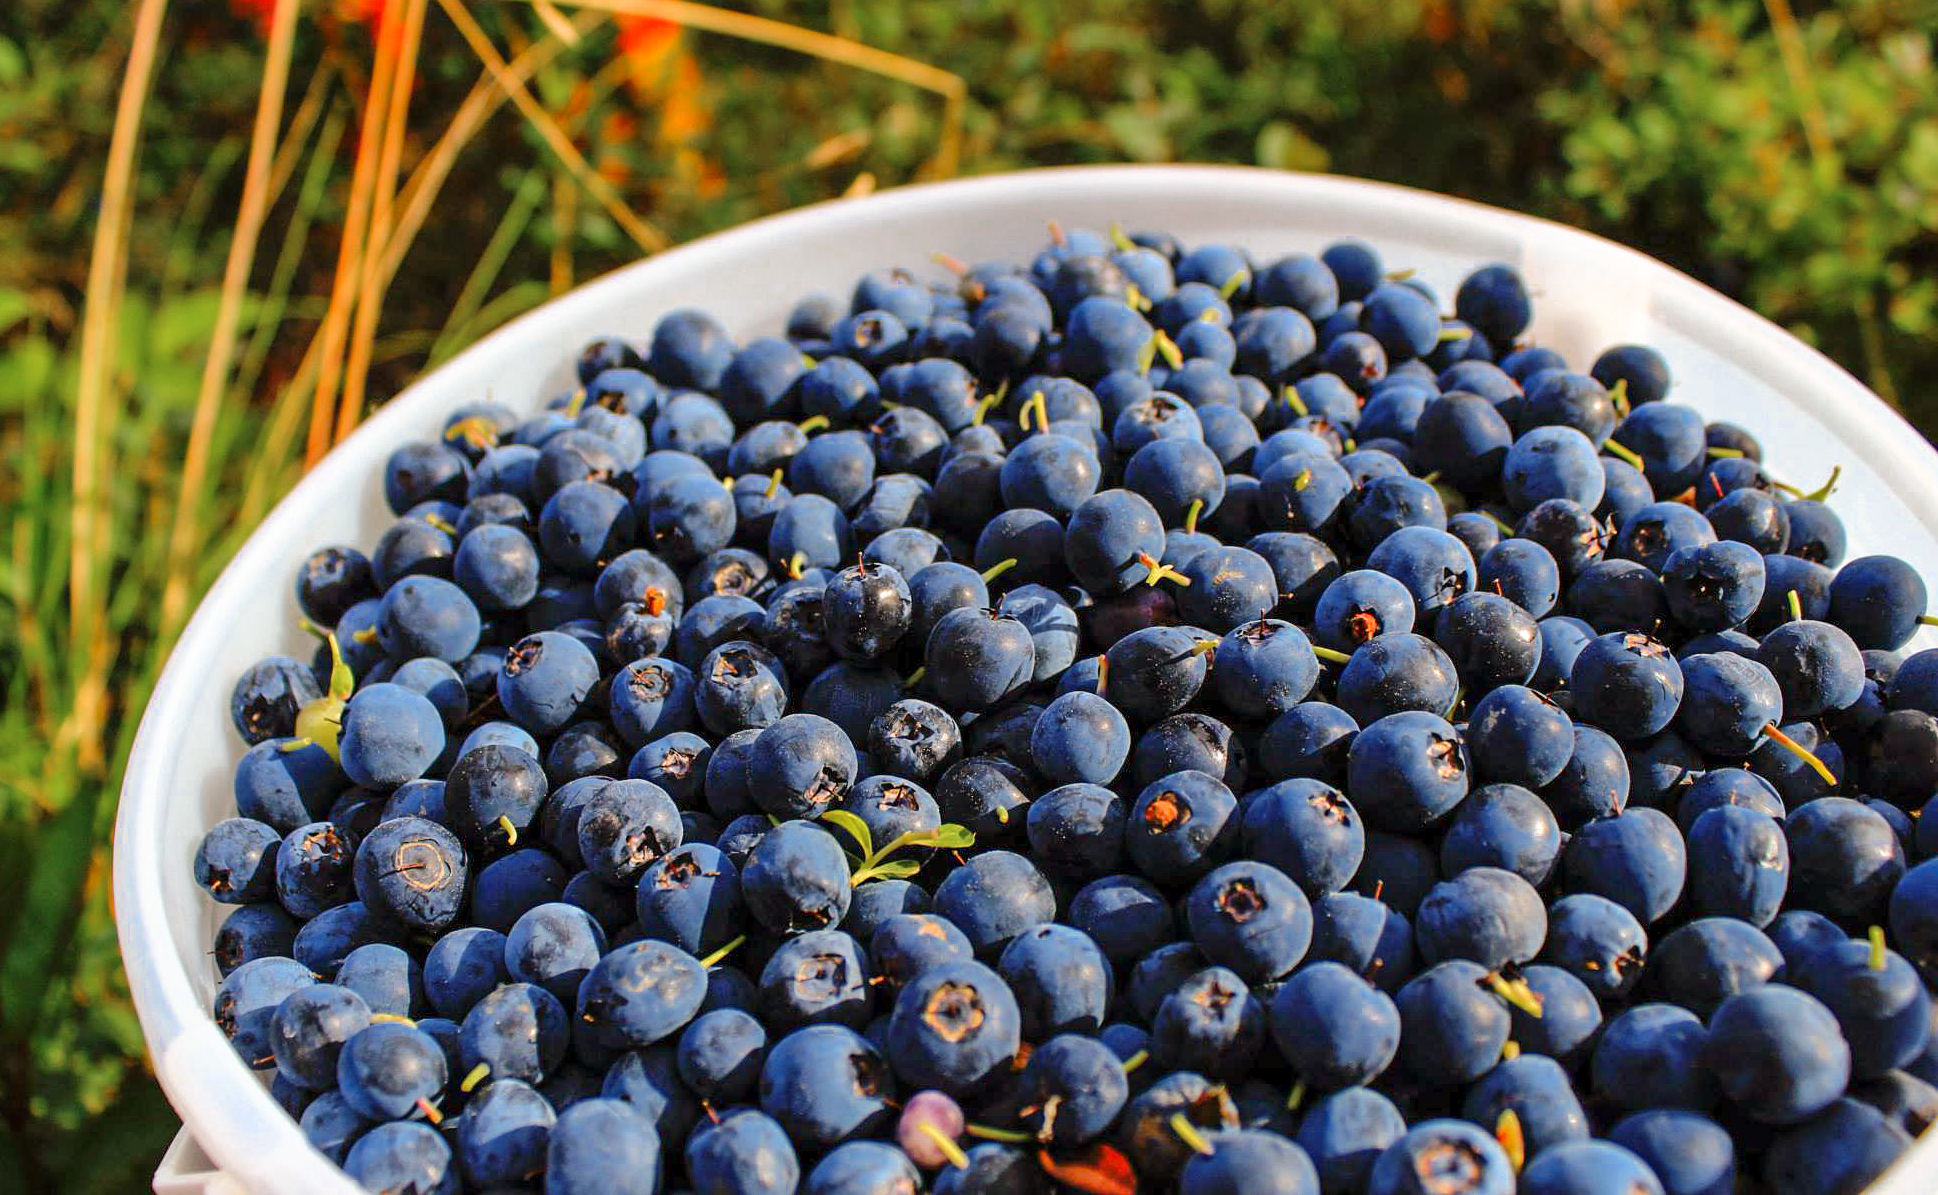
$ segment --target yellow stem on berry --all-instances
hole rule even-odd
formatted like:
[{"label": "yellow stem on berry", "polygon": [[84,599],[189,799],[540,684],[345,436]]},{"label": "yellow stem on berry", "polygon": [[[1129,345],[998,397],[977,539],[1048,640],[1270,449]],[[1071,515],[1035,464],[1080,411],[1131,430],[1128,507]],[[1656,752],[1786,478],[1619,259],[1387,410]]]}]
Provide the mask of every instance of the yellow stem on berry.
[{"label": "yellow stem on berry", "polygon": [[952,1166],[957,1169],[966,1169],[969,1161],[967,1155],[956,1142],[933,1123],[924,1121],[918,1125],[919,1130],[932,1141]]},{"label": "yellow stem on berry", "polygon": [[1526,1148],[1525,1137],[1519,1117],[1512,1108],[1502,1110],[1497,1120],[1494,1134],[1517,1174],[1526,1163]]},{"label": "yellow stem on berry", "polygon": [[1214,1147],[1195,1125],[1190,1122],[1181,1111],[1170,1116],[1169,1123],[1174,1133],[1193,1151],[1202,1155],[1209,1156],[1215,1152]]},{"label": "yellow stem on berry", "polygon": [[1780,746],[1799,757],[1828,784],[1834,789],[1839,783],[1838,779],[1816,755],[1779,729],[1775,723],[1769,723],[1764,729],[1765,735]]},{"label": "yellow stem on berry", "polygon": [[1155,333],[1155,341],[1158,354],[1162,356],[1168,366],[1172,369],[1180,368],[1183,362],[1183,356],[1180,349],[1164,330],[1158,329]]},{"label": "yellow stem on berry", "polygon": [[1139,552],[1137,559],[1148,571],[1145,583],[1150,586],[1155,586],[1162,580],[1170,580],[1187,587],[1191,585],[1191,581],[1173,568],[1147,553]]},{"label": "yellow stem on berry", "polygon": [[1486,982],[1491,991],[1510,1005],[1536,1018],[1541,1018],[1543,1010],[1543,998],[1523,980],[1517,979],[1511,980],[1499,974],[1489,975]]}]

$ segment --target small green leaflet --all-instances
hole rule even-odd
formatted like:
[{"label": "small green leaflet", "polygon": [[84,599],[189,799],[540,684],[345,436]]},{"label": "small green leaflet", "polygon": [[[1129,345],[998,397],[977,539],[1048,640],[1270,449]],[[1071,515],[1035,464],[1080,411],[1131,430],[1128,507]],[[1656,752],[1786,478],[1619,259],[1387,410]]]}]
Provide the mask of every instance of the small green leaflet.
[{"label": "small green leaflet", "polygon": [[866,822],[856,814],[843,810],[830,809],[820,813],[819,819],[830,823],[846,831],[858,844],[864,860],[871,858],[873,854],[872,835]]}]

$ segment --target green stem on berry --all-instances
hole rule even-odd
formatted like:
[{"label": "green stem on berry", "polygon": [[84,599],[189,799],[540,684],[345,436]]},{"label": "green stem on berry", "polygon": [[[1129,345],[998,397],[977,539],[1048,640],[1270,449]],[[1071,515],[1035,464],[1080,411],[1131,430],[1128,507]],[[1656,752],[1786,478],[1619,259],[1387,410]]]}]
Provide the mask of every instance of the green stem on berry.
[{"label": "green stem on berry", "polygon": [[1712,446],[1706,449],[1707,456],[1712,459],[1743,459],[1746,455],[1742,450],[1732,448]]},{"label": "green stem on berry", "polygon": [[1307,1092],[1307,1087],[1304,1080],[1294,1082],[1285,1102],[1286,1110],[1296,1111],[1302,1103]]},{"label": "green stem on berry", "polygon": [[1122,1062],[1122,1069],[1127,1075],[1133,1073],[1149,1059],[1149,1050],[1139,1050]]},{"label": "green stem on berry", "polygon": [[1821,503],[1827,500],[1834,491],[1841,476],[1841,465],[1835,465],[1829,477],[1823,486],[1802,496],[1803,500]]},{"label": "green stem on berry", "polygon": [[1108,225],[1107,234],[1114,247],[1120,252],[1130,252],[1139,247],[1130,239],[1119,222],[1113,221]]},{"label": "green stem on berry", "polygon": [[460,1084],[460,1091],[467,1094],[474,1090],[491,1072],[491,1068],[488,1063],[480,1062],[465,1075]]},{"label": "green stem on berry", "polygon": [[771,475],[769,484],[764,496],[768,501],[774,499],[782,485],[784,470],[776,468]]},{"label": "green stem on berry", "polygon": [[1189,534],[1195,534],[1197,522],[1204,509],[1205,503],[1201,497],[1193,500],[1187,511],[1184,523],[1184,529]]},{"label": "green stem on berry", "polygon": [[829,416],[817,414],[799,422],[796,426],[804,435],[811,435],[832,425]]},{"label": "green stem on berry", "polygon": [[981,426],[985,421],[990,411],[1000,404],[1002,400],[1000,392],[990,395],[978,401],[975,413],[972,419],[972,426]]},{"label": "green stem on berry", "polygon": [[1640,471],[1645,469],[1645,463],[1639,455],[1611,438],[1603,443],[1604,450],[1624,461]]},{"label": "green stem on berry", "polygon": [[504,833],[506,837],[506,843],[508,847],[516,845],[519,835],[516,827],[507,815],[501,815],[495,823]]},{"label": "green stem on berry", "polygon": [[1618,416],[1626,418],[1631,411],[1631,405],[1627,396],[1628,383],[1626,378],[1620,378],[1608,391],[1611,402]]},{"label": "green stem on berry", "polygon": [[718,949],[701,958],[700,962],[703,968],[709,969],[720,964],[728,956],[748,940],[748,936],[743,934],[736,937]]},{"label": "green stem on berry", "polygon": [[1887,943],[1885,931],[1882,926],[1872,925],[1867,932],[1871,950],[1869,964],[1872,972],[1883,972],[1887,963]]},{"label": "green stem on berry", "polygon": [[993,581],[1011,569],[1017,567],[1020,562],[1019,558],[1012,557],[1001,561],[984,570],[980,575],[985,584]]},{"label": "green stem on berry", "polygon": [[1803,613],[1798,592],[1793,589],[1786,594],[1786,600],[1792,621],[1803,621]]},{"label": "green stem on berry", "polygon": [[1337,664],[1343,665],[1351,661],[1351,654],[1313,644],[1312,651],[1318,659]]},{"label": "green stem on berry", "polygon": [[1281,387],[1279,399],[1293,410],[1296,416],[1303,418],[1309,415],[1309,409],[1297,391],[1295,386],[1291,384],[1286,384]]},{"label": "green stem on berry", "polygon": [[1032,1135],[1026,1132],[1002,1129],[991,1126],[971,1123],[965,1125],[965,1134],[979,1139],[1009,1144],[1027,1144],[1033,1141]]},{"label": "green stem on berry", "polygon": [[1236,292],[1250,281],[1251,276],[1248,270],[1241,269],[1232,275],[1220,288],[1219,293],[1221,299],[1228,301]]},{"label": "green stem on berry", "polygon": [[1510,1039],[1503,1044],[1501,1057],[1503,1061],[1512,1061],[1520,1056],[1521,1048],[1516,1041]]}]

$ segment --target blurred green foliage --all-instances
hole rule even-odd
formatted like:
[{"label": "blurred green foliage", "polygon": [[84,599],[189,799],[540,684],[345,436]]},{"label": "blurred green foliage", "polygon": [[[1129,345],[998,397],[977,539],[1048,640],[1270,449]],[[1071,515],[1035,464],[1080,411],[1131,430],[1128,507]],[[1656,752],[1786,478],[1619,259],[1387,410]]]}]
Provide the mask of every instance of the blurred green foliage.
[{"label": "blurred green foliage", "polygon": [[[1938,395],[1920,383],[1938,367],[1938,96],[1931,59],[1938,0],[1807,3],[1783,26],[1761,0],[1208,0],[754,1],[749,10],[909,55],[967,79],[962,172],[1114,160],[1212,160],[1363,175],[1484,200],[1582,225],[1658,255],[1777,319],[1898,401],[1923,429],[1938,425]],[[139,1188],[175,1125],[147,1071],[112,936],[107,843],[122,758],[171,633],[155,617],[182,451],[214,312],[264,51],[253,0],[176,0],[146,118],[110,412],[109,603],[103,634],[77,642],[67,616],[77,328],[105,149],[130,37],[127,0],[19,0],[0,11],[0,420],[0,626],[0,777],[0,1100],[0,1187],[75,1192]],[[944,129],[934,95],[789,52],[703,34],[625,43],[638,61],[614,71],[622,43],[605,23],[537,74],[532,89],[630,203],[678,241],[848,189],[863,173],[886,186],[920,177]],[[306,5],[289,108],[320,68],[333,73],[266,227],[241,328],[244,348],[218,422],[208,500],[195,509],[197,592],[300,468],[291,450],[262,447],[329,295],[370,48],[366,0],[312,0]],[[517,312],[636,253],[617,226],[562,178],[539,138],[507,109],[465,151],[387,298],[370,391],[378,397]],[[407,166],[432,143],[479,68],[434,4],[416,82]],[[482,23],[511,52],[544,30],[524,5],[473,0]],[[81,715],[92,684],[102,704]]]}]

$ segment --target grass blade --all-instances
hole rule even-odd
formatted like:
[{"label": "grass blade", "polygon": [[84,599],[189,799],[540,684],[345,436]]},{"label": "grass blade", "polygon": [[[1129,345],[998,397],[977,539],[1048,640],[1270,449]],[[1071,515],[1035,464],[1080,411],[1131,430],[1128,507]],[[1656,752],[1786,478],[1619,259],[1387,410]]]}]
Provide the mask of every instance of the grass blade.
[{"label": "grass blade", "polygon": [[191,581],[187,560],[197,546],[200,514],[217,414],[234,355],[241,310],[269,200],[269,186],[291,61],[299,0],[277,0],[237,219],[222,283],[221,300],[205,361],[185,455],[169,541],[165,583],[160,610],[160,637],[170,641],[184,618]]}]

